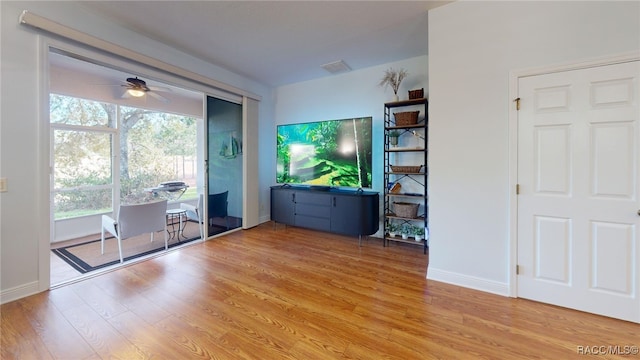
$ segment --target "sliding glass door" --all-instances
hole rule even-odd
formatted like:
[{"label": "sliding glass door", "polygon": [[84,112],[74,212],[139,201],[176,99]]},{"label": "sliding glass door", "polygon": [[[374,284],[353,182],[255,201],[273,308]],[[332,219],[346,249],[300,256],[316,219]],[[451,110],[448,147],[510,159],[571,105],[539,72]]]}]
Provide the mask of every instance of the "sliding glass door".
[{"label": "sliding glass door", "polygon": [[207,96],[206,118],[207,122],[207,221],[207,236],[213,236],[243,226],[243,122],[242,105],[224,100]]}]

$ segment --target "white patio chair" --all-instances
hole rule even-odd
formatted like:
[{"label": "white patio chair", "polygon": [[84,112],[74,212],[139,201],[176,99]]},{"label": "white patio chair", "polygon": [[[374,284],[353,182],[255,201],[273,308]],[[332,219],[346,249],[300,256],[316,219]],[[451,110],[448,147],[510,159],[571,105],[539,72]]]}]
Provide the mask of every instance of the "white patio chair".
[{"label": "white patio chair", "polygon": [[101,253],[104,254],[104,250],[105,230],[114,235],[118,242],[119,255],[121,264],[123,262],[122,245],[122,241],[128,238],[147,233],[151,234],[152,243],[154,239],[154,233],[158,231],[163,231],[165,240],[165,250],[168,249],[168,235],[166,229],[166,218],[167,200],[159,201],[141,204],[127,205],[120,205],[116,220],[106,215],[102,215],[101,240]]},{"label": "white patio chair", "polygon": [[203,207],[204,205],[203,201],[204,197],[203,194],[200,194],[197,206],[192,205],[187,203],[181,203],[179,208],[186,211],[187,219],[192,220],[198,222],[201,240],[204,240],[204,225],[205,227]]}]

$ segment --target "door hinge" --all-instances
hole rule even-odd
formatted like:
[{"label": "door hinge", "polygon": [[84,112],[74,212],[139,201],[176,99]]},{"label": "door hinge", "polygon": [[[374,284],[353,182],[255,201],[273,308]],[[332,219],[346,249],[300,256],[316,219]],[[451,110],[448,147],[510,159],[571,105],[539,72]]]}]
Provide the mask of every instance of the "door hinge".
[{"label": "door hinge", "polygon": [[519,97],[514,100],[516,104],[516,110],[520,110],[520,100],[521,100]]},{"label": "door hinge", "polygon": [[518,184],[516,184],[516,195],[519,195],[520,191],[520,185]]},{"label": "door hinge", "polygon": [[516,265],[516,275],[519,275],[520,273],[520,269],[519,265]]}]

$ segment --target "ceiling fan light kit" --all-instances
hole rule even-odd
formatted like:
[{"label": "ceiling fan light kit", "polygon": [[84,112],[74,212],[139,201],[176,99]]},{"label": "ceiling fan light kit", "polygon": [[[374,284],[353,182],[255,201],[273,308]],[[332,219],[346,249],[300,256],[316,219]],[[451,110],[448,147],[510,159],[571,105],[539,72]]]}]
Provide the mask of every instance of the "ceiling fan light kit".
[{"label": "ceiling fan light kit", "polygon": [[129,94],[130,95],[134,97],[141,97],[145,95],[145,93],[143,90],[135,89],[128,89],[127,91]]}]

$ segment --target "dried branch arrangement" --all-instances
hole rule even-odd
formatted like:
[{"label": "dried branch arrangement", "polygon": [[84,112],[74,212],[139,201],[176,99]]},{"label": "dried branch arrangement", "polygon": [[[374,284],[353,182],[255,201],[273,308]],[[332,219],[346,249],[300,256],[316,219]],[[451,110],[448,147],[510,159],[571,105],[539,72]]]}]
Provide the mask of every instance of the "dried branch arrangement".
[{"label": "dried branch arrangement", "polygon": [[385,71],[384,75],[379,84],[379,86],[390,86],[393,90],[395,95],[397,95],[400,85],[402,81],[408,74],[408,73],[405,69],[395,70],[393,68],[389,68],[389,69]]}]

